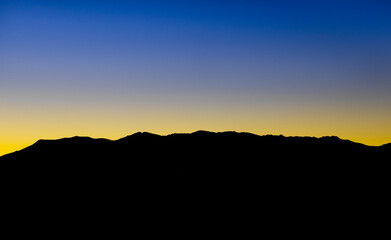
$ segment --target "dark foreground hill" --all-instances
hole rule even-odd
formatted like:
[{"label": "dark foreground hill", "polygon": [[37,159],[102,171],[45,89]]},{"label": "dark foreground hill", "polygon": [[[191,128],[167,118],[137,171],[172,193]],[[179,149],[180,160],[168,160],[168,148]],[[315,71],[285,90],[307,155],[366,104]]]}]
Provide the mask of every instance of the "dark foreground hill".
[{"label": "dark foreground hill", "polygon": [[335,222],[345,219],[360,219],[367,214],[385,211],[383,203],[387,203],[390,184],[389,164],[391,153],[391,146],[371,147],[335,137],[314,138],[310,137],[259,136],[254,134],[230,132],[217,133],[200,131],[190,134],[176,134],[161,136],[148,133],[138,133],[115,141],[78,137],[56,140],[41,140],[27,148],[0,158],[0,169],[3,198],[25,209],[51,209],[62,214],[79,212],[98,218],[105,216],[125,217],[156,218],[163,222],[172,217],[180,221],[199,219],[203,222],[238,219],[248,220],[253,218],[267,220],[268,224],[282,220],[296,226],[303,219],[316,221],[330,219]]}]

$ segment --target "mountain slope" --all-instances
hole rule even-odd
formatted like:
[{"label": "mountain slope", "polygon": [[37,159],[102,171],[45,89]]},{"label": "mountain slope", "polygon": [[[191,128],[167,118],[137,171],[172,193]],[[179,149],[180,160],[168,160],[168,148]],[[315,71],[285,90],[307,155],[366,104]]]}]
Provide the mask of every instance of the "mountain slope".
[{"label": "mountain slope", "polygon": [[86,208],[92,214],[98,209],[114,209],[118,212],[130,211],[144,216],[146,212],[153,213],[164,211],[163,215],[188,216],[199,216],[217,211],[220,217],[228,214],[259,213],[270,217],[311,215],[315,212],[321,216],[343,211],[354,215],[358,207],[363,214],[365,203],[380,206],[381,201],[388,201],[386,189],[390,188],[389,165],[389,157],[391,152],[389,146],[371,147],[334,137],[324,137],[320,138],[308,137],[260,136],[254,134],[230,132],[216,133],[199,131],[191,134],[174,134],[163,136],[147,133],[137,133],[115,141],[82,137],[78,137],[56,140],[41,140],[27,148],[0,158],[0,168],[1,188],[11,201],[22,206],[27,198],[30,204],[41,206],[45,202],[44,208],[61,205],[68,210]]},{"label": "mountain slope", "polygon": [[[74,179],[82,179],[89,178],[97,180],[107,177],[111,179],[123,178],[126,183],[128,178],[147,178],[151,181],[167,181],[174,185],[182,181],[190,183],[196,181],[204,182],[229,181],[245,182],[250,185],[259,183],[257,178],[262,178],[266,181],[271,181],[269,186],[308,188],[315,185],[324,185],[333,186],[347,184],[350,178],[356,181],[368,181],[369,176],[376,178],[381,177],[373,172],[385,170],[376,168],[386,162],[391,153],[388,147],[371,147],[334,137],[324,137],[320,138],[306,137],[260,136],[252,134],[231,132],[215,133],[203,131],[199,131],[191,134],[174,134],[163,136],[147,133],[136,133],[116,141],[78,137],[56,140],[41,140],[29,147],[18,152],[1,157],[0,162],[3,177],[8,176],[17,177],[21,181],[25,179],[35,180],[44,176],[60,182],[72,175]],[[113,181],[106,178],[104,181]]]}]

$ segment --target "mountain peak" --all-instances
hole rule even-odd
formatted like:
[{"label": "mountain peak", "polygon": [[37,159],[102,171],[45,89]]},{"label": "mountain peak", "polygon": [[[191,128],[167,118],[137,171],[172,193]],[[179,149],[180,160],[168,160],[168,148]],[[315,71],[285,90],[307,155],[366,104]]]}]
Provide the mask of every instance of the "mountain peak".
[{"label": "mountain peak", "polygon": [[212,132],[204,130],[200,130],[196,131],[190,134],[195,135],[204,135],[217,134],[214,132]]},{"label": "mountain peak", "polygon": [[143,138],[151,138],[162,137],[159,135],[147,132],[137,132],[123,138],[116,140],[120,142],[125,142],[131,140]]}]

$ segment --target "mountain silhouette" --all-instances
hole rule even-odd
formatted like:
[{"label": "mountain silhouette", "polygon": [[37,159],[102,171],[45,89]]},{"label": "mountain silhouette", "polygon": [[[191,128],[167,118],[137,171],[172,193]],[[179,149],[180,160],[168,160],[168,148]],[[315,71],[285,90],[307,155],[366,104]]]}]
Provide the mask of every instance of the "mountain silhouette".
[{"label": "mountain silhouette", "polygon": [[92,217],[98,213],[106,216],[115,213],[137,214],[144,217],[149,214],[164,216],[175,216],[179,219],[185,219],[190,215],[192,219],[201,218],[205,214],[209,216],[215,214],[222,219],[234,216],[247,216],[261,214],[273,221],[283,216],[293,223],[301,217],[314,218],[318,216],[330,217],[337,212],[359,217],[366,213],[368,203],[374,208],[389,200],[386,189],[390,187],[389,161],[391,154],[391,144],[373,147],[334,137],[289,137],[269,135],[261,136],[249,133],[226,132],[216,133],[204,131],[199,131],[189,134],[178,133],[164,136],[143,132],[139,132],[115,141],[85,137],[75,137],[56,140],[40,140],[31,146],[19,151],[0,157],[1,188],[8,201],[19,206],[40,206],[45,209],[61,207],[63,213],[77,211],[87,212]]}]

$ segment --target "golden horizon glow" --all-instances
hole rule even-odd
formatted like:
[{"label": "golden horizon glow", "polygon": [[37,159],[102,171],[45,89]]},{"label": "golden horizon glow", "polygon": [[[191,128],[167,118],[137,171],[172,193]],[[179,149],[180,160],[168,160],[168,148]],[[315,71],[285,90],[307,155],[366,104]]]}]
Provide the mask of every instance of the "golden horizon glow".
[{"label": "golden horizon glow", "polygon": [[270,103],[258,104],[259,100],[252,102],[243,100],[242,105],[238,99],[216,101],[212,103],[204,98],[199,100],[197,104],[192,104],[195,100],[187,101],[173,101],[169,104],[163,101],[158,105],[153,102],[148,103],[144,102],[143,107],[128,102],[112,104],[101,103],[91,106],[82,102],[71,107],[63,107],[59,108],[50,104],[43,105],[15,106],[1,120],[0,155],[16,151],[31,145],[39,139],[56,139],[77,136],[87,136],[95,138],[105,138],[115,140],[137,132],[149,132],[161,135],[167,135],[173,133],[189,133],[199,130],[218,132],[228,131],[247,132],[259,135],[310,136],[318,137],[327,136],[335,136],[371,146],[379,146],[391,142],[391,127],[389,121],[391,114],[387,104],[374,106],[370,104],[356,107],[350,103],[330,105],[319,102],[304,102],[286,101],[282,102],[270,101]]}]

